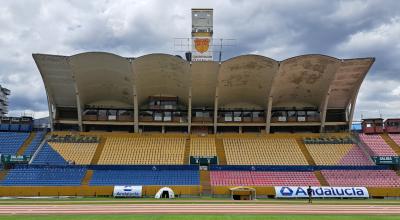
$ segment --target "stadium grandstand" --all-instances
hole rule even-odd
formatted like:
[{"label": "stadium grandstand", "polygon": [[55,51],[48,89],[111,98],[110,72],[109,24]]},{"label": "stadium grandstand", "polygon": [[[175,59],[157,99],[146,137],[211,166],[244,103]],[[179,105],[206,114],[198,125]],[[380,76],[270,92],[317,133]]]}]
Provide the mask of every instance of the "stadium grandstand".
[{"label": "stadium grandstand", "polygon": [[[2,117],[0,127],[0,151],[2,164],[0,174],[0,196],[113,196],[117,187],[140,186],[142,197],[151,197],[164,187],[171,188],[177,197],[196,197],[200,196],[231,197],[237,199],[252,199],[255,191],[258,197],[279,198],[277,187],[339,187],[360,187],[368,191],[367,198],[400,197],[400,119],[365,119],[362,123],[362,133],[352,132],[351,128],[358,92],[365,77],[374,62],[374,58],[341,59],[321,54],[300,55],[281,61],[258,55],[242,55],[223,61],[186,59],[166,54],[150,54],[139,57],[126,57],[104,52],[88,52],[69,56],[42,54],[32,54],[43,80],[48,100],[50,131],[32,129],[32,118]],[[212,36],[212,29],[201,27],[192,33],[194,38],[203,30],[207,37]],[[193,13],[212,13],[212,11],[196,9]],[[236,195],[238,187],[242,190]]]}]

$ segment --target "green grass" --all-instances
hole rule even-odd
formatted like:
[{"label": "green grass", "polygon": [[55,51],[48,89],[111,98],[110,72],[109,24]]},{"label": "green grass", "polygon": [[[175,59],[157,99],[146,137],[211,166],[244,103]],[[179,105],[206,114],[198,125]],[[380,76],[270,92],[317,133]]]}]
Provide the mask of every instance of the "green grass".
[{"label": "green grass", "polygon": [[400,219],[400,216],[357,215],[58,215],[60,216],[52,215],[38,215],[34,216],[20,215],[13,215],[11,216],[0,216],[0,220],[187,220],[249,220],[262,220],[266,219],[275,220],[334,220],[338,219],[343,220],[395,220]]}]

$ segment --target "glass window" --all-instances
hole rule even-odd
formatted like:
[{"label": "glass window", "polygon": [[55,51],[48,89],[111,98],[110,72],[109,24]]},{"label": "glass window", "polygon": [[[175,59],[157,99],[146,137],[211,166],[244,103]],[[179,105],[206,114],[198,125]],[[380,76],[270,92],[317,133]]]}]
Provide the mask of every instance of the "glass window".
[{"label": "glass window", "polygon": [[195,117],[203,117],[203,112],[195,112]]},{"label": "glass window", "polygon": [[306,114],[306,112],[304,111],[298,111],[297,114],[299,116],[305,116]]},{"label": "glass window", "polygon": [[232,112],[228,112],[224,113],[224,120],[227,122],[232,122],[232,116],[233,116]]},{"label": "glass window", "polygon": [[288,111],[288,117],[295,117],[296,115],[296,111]]},{"label": "glass window", "polygon": [[252,117],[252,113],[250,112],[243,112],[242,116],[245,117]]},{"label": "glass window", "polygon": [[239,122],[242,121],[242,115],[241,117],[242,113],[240,112],[234,112],[234,120],[235,122]]},{"label": "glass window", "polygon": [[155,112],[154,115],[154,121],[162,121],[162,113],[160,112]]},{"label": "glass window", "polygon": [[171,112],[164,112],[164,121],[171,121],[171,120],[172,116],[171,118],[172,114]]}]

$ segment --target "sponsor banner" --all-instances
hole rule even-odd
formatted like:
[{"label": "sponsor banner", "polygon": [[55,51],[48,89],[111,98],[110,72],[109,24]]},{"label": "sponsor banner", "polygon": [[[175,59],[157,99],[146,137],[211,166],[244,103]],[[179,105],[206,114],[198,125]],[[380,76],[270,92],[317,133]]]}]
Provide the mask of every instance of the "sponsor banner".
[{"label": "sponsor banner", "polygon": [[113,196],[116,197],[127,197],[131,198],[136,197],[142,197],[142,186],[116,186],[118,185],[114,186]]},{"label": "sponsor banner", "polygon": [[213,55],[211,45],[212,47],[212,38],[210,37],[195,37],[193,38],[192,39],[192,61],[213,61]]},{"label": "sponsor banner", "polygon": [[30,156],[11,155],[2,154],[0,154],[1,162],[1,163],[14,164],[28,164],[31,158]]},{"label": "sponsor banner", "polygon": [[[312,197],[315,198],[368,198],[369,194],[367,188],[363,187],[312,187]],[[308,187],[304,186],[303,187],[287,186],[276,186],[275,189],[276,194],[276,198],[307,198],[308,196],[307,191]]]},{"label": "sponsor banner", "polygon": [[372,160],[378,165],[393,165],[400,164],[400,157],[398,156],[371,156]]},{"label": "sponsor banner", "polygon": [[218,161],[217,156],[190,156],[190,164],[192,164],[207,165],[212,164],[218,164]]}]

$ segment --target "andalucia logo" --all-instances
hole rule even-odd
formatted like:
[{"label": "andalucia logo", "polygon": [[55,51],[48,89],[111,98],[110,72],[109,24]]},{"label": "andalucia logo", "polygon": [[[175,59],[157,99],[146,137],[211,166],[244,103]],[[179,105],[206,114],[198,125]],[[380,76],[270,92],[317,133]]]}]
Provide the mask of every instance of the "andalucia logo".
[{"label": "andalucia logo", "polygon": [[194,41],[195,45],[195,49],[200,53],[204,53],[204,52],[208,51],[209,47],[209,45],[210,39],[206,38],[196,38]]}]

